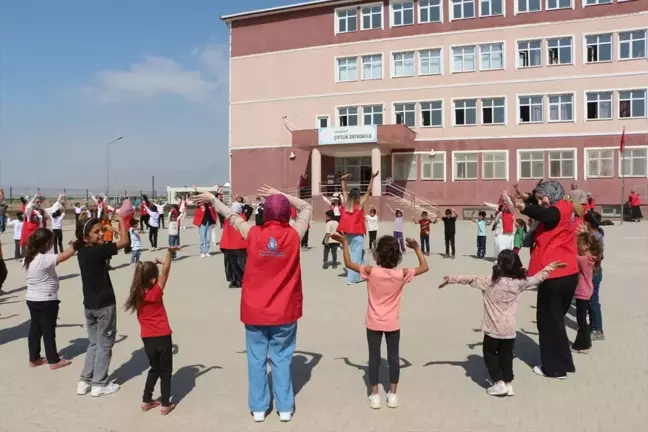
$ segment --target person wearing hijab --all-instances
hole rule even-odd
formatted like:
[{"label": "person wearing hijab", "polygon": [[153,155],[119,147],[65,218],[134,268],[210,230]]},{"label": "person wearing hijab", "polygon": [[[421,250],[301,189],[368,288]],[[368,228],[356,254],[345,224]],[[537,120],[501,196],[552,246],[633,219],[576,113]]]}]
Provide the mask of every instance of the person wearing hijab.
[{"label": "person wearing hijab", "polygon": [[633,222],[640,222],[643,217],[641,210],[641,204],[640,195],[637,193],[635,188],[632,188],[629,196],[630,210],[631,218]]},{"label": "person wearing hijab", "polygon": [[538,222],[533,234],[533,245],[528,270],[528,276],[535,275],[551,262],[558,261],[564,263],[565,267],[552,272],[546,280],[539,285],[537,297],[537,322],[541,359],[541,365],[535,366],[533,370],[538,375],[565,380],[567,373],[574,373],[575,369],[565,326],[564,317],[568,311],[578,283],[578,273],[575,204],[566,198],[562,185],[555,181],[546,181],[539,184],[534,191],[534,197],[527,196],[525,200],[517,200],[516,205],[520,212]]},{"label": "person wearing hijab", "polygon": [[[228,282],[230,282],[229,288],[241,288],[243,280],[247,257],[247,242],[241,233],[236,229],[232,225],[227,218],[225,218],[223,231],[220,243],[220,248],[224,255],[225,274]],[[247,222],[247,218],[243,212],[243,205],[237,201],[233,201],[230,212],[235,215]]]},{"label": "person wearing hijab", "polygon": [[[297,322],[302,315],[303,300],[300,255],[300,242],[307,229],[311,219],[312,209],[308,203],[298,198],[286,195],[271,187],[264,187],[259,190],[260,194],[267,196],[264,207],[264,224],[260,227],[248,221],[217,200],[208,192],[192,198],[198,202],[212,202],[218,213],[224,215],[228,224],[238,231],[247,241],[247,263],[242,287],[240,317],[245,326],[249,384],[248,401],[255,422],[263,422],[270,405],[270,393],[267,372],[268,359],[271,365],[272,383],[275,407],[282,422],[290,421],[294,410],[294,395],[291,373],[291,364],[296,345]],[[291,206],[299,211],[293,227],[290,223]]]}]

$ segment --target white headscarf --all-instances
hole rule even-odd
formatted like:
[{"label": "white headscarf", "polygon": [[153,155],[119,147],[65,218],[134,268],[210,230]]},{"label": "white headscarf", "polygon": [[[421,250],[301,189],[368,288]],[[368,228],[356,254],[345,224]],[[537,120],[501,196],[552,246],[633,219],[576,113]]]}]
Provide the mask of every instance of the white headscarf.
[{"label": "white headscarf", "polygon": [[232,203],[231,208],[232,211],[237,214],[241,214],[243,211],[243,206],[238,202],[236,201]]}]

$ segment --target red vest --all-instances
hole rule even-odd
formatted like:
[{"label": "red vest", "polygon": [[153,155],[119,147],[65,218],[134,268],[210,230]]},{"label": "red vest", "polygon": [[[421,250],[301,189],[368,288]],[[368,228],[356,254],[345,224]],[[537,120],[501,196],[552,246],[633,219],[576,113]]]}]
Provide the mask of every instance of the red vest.
[{"label": "red vest", "polygon": [[514,217],[512,213],[504,212],[502,214],[502,219],[501,217],[502,222],[503,234],[513,234],[515,229],[514,226]]},{"label": "red vest", "polygon": [[[199,226],[203,223],[202,222],[205,212],[205,207],[204,205],[200,205],[196,207],[196,208],[194,216],[193,223],[195,226]],[[218,218],[216,214],[215,210],[213,206],[209,206],[209,210],[215,225],[218,220]]]},{"label": "red vest", "polygon": [[630,195],[630,203],[632,207],[639,206],[640,206],[640,198],[639,194],[635,193],[634,193]]},{"label": "red vest", "polygon": [[573,204],[565,200],[561,200],[555,206],[560,212],[560,220],[557,226],[553,230],[544,230],[544,226],[541,222],[536,229],[535,234],[535,246],[531,254],[528,272],[528,276],[532,276],[539,272],[549,264],[554,261],[560,261],[565,263],[568,267],[552,271],[547,279],[557,278],[578,273],[576,227],[576,223]]},{"label": "red vest", "polygon": [[357,235],[365,235],[366,231],[365,222],[365,214],[363,209],[359,205],[355,205],[353,213],[347,213],[346,208],[344,207],[340,207],[341,218],[338,227],[338,231],[346,234]]},{"label": "red vest", "polygon": [[[226,218],[224,225],[220,243],[220,250],[232,250],[245,249],[247,248],[248,242],[236,228],[231,225],[228,218]],[[246,219],[244,214],[240,214],[241,218]]]},{"label": "red vest", "polygon": [[[36,210],[31,210],[31,215],[23,214],[23,226],[21,234],[20,245],[27,245],[28,240],[31,235],[40,227],[40,219],[37,215]],[[43,220],[43,227],[47,227],[45,217]]]},{"label": "red vest", "polygon": [[266,223],[262,226],[255,226],[251,228],[248,235],[247,258],[242,287],[241,306],[241,321],[247,325],[281,325],[296,322],[302,315],[302,305],[303,301],[300,256],[300,240],[297,231],[287,223],[271,221]]}]

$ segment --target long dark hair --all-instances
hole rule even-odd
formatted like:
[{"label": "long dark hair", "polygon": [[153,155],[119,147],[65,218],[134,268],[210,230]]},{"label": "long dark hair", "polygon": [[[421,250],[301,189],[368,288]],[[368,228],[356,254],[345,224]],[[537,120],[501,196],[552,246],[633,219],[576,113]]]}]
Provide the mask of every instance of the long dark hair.
[{"label": "long dark hair", "polygon": [[39,228],[29,237],[24,262],[24,268],[28,269],[30,264],[38,254],[43,254],[48,252],[54,234],[51,231],[44,228]]},{"label": "long dark hair", "polygon": [[129,296],[124,306],[125,310],[131,313],[138,310],[144,304],[144,299],[145,291],[152,288],[150,284],[151,280],[159,278],[159,269],[155,263],[148,261],[146,262],[139,262],[136,266],[133,279],[130,290]]},{"label": "long dark hair", "polygon": [[93,226],[102,222],[96,218],[91,218],[83,222],[80,220],[76,228],[75,235],[76,239],[73,246],[76,251],[85,246],[85,239]]},{"label": "long dark hair", "polygon": [[498,255],[496,264],[493,266],[492,283],[494,284],[498,282],[501,277],[516,279],[526,279],[527,275],[527,271],[523,266],[518,254],[509,249],[505,249]]},{"label": "long dark hair", "polygon": [[381,267],[391,269],[396,268],[401,261],[402,257],[402,252],[398,241],[394,236],[386,235],[379,239],[373,253],[376,264]]},{"label": "long dark hair", "polygon": [[588,252],[594,259],[594,265],[593,272],[595,273],[599,271],[601,266],[601,263],[603,259],[604,248],[603,244],[599,238],[595,234],[587,232],[582,233],[578,234],[577,239],[578,243],[579,253],[585,248],[587,248]]}]

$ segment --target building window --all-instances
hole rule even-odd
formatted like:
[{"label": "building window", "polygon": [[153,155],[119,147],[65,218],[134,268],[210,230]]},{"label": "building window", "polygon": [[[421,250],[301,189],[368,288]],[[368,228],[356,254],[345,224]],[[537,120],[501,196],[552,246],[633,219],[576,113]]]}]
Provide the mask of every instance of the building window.
[{"label": "building window", "polygon": [[453,57],[453,72],[467,72],[475,70],[475,46],[463,46],[459,47],[452,47]]},{"label": "building window", "polygon": [[537,12],[541,10],[541,4],[542,0],[517,0],[517,13],[533,12]]},{"label": "building window", "polygon": [[521,151],[518,153],[519,157],[519,164],[520,168],[519,177],[521,179],[540,179],[544,178],[545,153],[542,151]]},{"label": "building window", "polygon": [[420,102],[421,114],[421,125],[424,127],[443,127],[442,101],[432,101],[430,102]]},{"label": "building window", "polygon": [[589,178],[608,178],[613,177],[614,173],[613,163],[614,159],[614,151],[610,149],[587,149],[585,153],[587,166],[586,176]]},{"label": "building window", "polygon": [[547,40],[548,54],[549,57],[548,62],[549,65],[555,65],[572,64],[572,37],[565,37],[563,38],[555,38]]},{"label": "building window", "polygon": [[349,57],[347,58],[337,58],[337,81],[340,82],[353,81],[357,80],[358,76],[357,65],[357,57]]},{"label": "building window", "polygon": [[481,103],[482,107],[482,124],[505,124],[505,98],[501,98],[492,98],[482,99]]},{"label": "building window", "polygon": [[375,5],[369,5],[361,7],[361,30],[380,29],[383,27],[383,4],[377,4]]},{"label": "building window", "polygon": [[419,23],[423,23],[442,22],[442,0],[419,0]]},{"label": "building window", "polygon": [[573,121],[573,94],[566,94],[562,95],[549,95],[549,122],[558,122]]},{"label": "building window", "polygon": [[503,0],[480,0],[480,17],[493,16],[499,16],[503,15]]},{"label": "building window", "polygon": [[329,116],[327,115],[317,116],[317,127],[318,129],[322,128],[326,128],[329,127]]},{"label": "building window", "polygon": [[549,178],[575,178],[575,150],[561,150],[559,151],[549,151]]},{"label": "building window", "polygon": [[619,91],[619,118],[642,118],[646,117],[646,89],[642,90],[637,90]]},{"label": "building window", "polygon": [[648,177],[648,161],[647,154],[648,150],[645,148],[626,148],[621,155],[621,176],[626,177]]},{"label": "building window", "polygon": [[474,0],[451,0],[452,4],[452,19],[456,20],[460,19],[475,18],[475,7]]},{"label": "building window", "polygon": [[543,123],[543,96],[520,96],[518,100],[519,102],[519,123]]},{"label": "building window", "polygon": [[611,61],[612,59],[612,34],[602,34],[598,35],[592,35],[586,36],[587,63],[593,63]]},{"label": "building window", "polygon": [[455,174],[454,178],[462,180],[476,180],[478,177],[478,161],[479,153],[476,152],[472,153],[453,153],[454,160]]},{"label": "building window", "polygon": [[603,120],[612,119],[612,92],[591,92],[586,94],[587,102],[587,120]]},{"label": "building window", "polygon": [[421,163],[422,167],[421,178],[423,180],[438,180],[445,181],[445,152],[440,153],[435,153],[434,155],[426,154],[421,155]]},{"label": "building window", "polygon": [[363,107],[363,111],[364,125],[383,125],[383,105],[370,105]]},{"label": "building window", "polygon": [[620,55],[620,59],[627,59],[646,58],[646,38],[647,30],[636,30],[634,31],[623,32],[619,33]]},{"label": "building window", "polygon": [[391,20],[392,26],[399,26],[410,25],[414,24],[414,2],[411,0],[392,0],[391,6],[392,14]]},{"label": "building window", "polygon": [[411,153],[402,154],[396,153],[392,153],[393,165],[393,170],[394,180],[398,180],[402,181],[409,180],[417,180],[417,164],[416,155]]},{"label": "building window", "polygon": [[482,153],[482,178],[492,180],[506,180],[508,176],[507,175],[508,168],[507,157],[508,152],[492,152],[486,151]]},{"label": "building window", "polygon": [[368,55],[362,57],[362,79],[367,80],[382,79],[383,69],[382,54],[375,55]]},{"label": "building window", "polygon": [[586,6],[595,5],[607,4],[611,4],[612,2],[612,0],[586,0],[585,3]]},{"label": "building window", "polygon": [[552,10],[561,9],[572,8],[572,0],[547,0],[546,10]]},{"label": "building window", "polygon": [[343,127],[354,126],[358,126],[358,107],[342,107],[338,109],[338,126]]},{"label": "building window", "polygon": [[541,44],[541,40],[530,40],[528,41],[524,41],[518,42],[518,68],[542,66]]},{"label": "building window", "polygon": [[480,57],[481,61],[480,68],[482,70],[495,70],[504,69],[503,43],[496,43],[490,44],[480,45]]},{"label": "building window", "polygon": [[409,77],[414,76],[415,71],[414,62],[414,58],[415,54],[412,50],[412,52],[407,52],[393,53],[393,68],[392,77]]},{"label": "building window", "polygon": [[357,30],[357,10],[354,6],[354,8],[347,9],[337,10],[337,33],[341,33],[354,32]]},{"label": "building window", "polygon": [[476,99],[469,99],[465,100],[454,100],[454,117],[455,121],[454,124],[459,126],[464,125],[476,125],[477,121],[476,111]]},{"label": "building window", "polygon": [[394,104],[395,124],[404,124],[409,127],[416,127],[416,114],[415,103],[398,103]]},{"label": "building window", "polygon": [[419,75],[439,75],[442,73],[441,64],[441,48],[435,49],[423,50],[419,51]]}]

